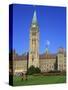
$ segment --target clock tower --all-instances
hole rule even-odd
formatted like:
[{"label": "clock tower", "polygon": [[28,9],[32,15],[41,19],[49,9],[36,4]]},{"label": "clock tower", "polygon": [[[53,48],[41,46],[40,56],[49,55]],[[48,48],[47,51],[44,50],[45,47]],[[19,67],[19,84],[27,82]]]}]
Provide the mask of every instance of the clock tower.
[{"label": "clock tower", "polygon": [[31,26],[30,33],[30,41],[29,54],[29,66],[28,64],[29,67],[33,65],[35,67],[39,67],[39,30],[37,20],[36,11],[34,11],[34,13]]}]

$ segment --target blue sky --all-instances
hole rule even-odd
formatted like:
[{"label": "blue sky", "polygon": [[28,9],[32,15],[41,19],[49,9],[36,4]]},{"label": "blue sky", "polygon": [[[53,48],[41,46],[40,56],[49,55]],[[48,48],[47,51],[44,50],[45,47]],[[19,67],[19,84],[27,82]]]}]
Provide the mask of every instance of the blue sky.
[{"label": "blue sky", "polygon": [[30,27],[31,25],[34,12],[35,9],[36,11],[37,16],[37,20],[39,27],[39,53],[44,53],[46,49],[46,41],[48,40],[50,43],[49,47],[48,47],[50,52],[54,53],[58,51],[56,50],[60,47],[66,48],[66,9],[65,7],[61,7],[47,6],[40,6],[26,5],[18,4],[14,4],[13,7],[13,49],[15,49],[18,54],[21,54],[29,51],[29,37]]}]

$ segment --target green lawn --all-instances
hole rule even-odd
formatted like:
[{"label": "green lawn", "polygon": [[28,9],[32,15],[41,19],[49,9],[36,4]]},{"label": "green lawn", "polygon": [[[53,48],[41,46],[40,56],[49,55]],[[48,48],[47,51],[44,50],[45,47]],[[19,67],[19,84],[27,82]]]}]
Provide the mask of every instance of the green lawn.
[{"label": "green lawn", "polygon": [[13,79],[13,84],[14,86],[23,85],[33,85],[44,84],[48,84],[61,83],[65,83],[66,81],[66,76],[30,76],[32,75],[28,76],[28,80],[22,80],[21,77],[14,76]]}]

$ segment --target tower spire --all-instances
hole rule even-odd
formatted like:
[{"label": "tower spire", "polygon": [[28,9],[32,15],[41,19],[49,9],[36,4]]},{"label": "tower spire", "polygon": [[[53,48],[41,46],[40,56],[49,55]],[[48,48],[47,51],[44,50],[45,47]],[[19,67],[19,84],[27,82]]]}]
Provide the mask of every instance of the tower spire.
[{"label": "tower spire", "polygon": [[36,10],[34,12],[32,23],[36,23],[37,21]]},{"label": "tower spire", "polygon": [[48,39],[46,42],[46,53],[48,54],[49,53],[48,46],[50,45],[50,41]]}]

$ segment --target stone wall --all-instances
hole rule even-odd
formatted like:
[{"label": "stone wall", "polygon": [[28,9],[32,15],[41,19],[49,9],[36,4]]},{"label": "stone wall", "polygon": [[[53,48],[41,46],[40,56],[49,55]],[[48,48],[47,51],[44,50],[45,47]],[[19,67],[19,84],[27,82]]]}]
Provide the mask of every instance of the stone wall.
[{"label": "stone wall", "polygon": [[40,63],[39,61],[40,65],[41,72],[45,72],[54,71],[55,67],[54,64],[55,66],[56,59],[40,59]]}]

